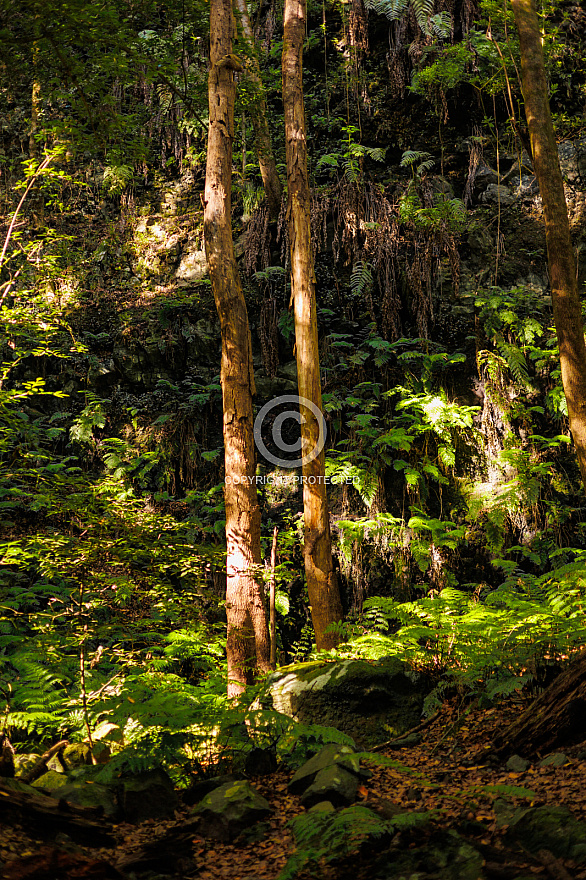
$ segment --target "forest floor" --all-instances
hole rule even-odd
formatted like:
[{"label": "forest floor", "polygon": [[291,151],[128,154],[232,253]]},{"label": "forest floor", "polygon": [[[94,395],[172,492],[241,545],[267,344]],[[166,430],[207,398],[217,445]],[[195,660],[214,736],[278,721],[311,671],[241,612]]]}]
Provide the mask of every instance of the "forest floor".
[{"label": "forest floor", "polygon": [[[498,821],[495,805],[505,786],[527,788],[534,794],[529,799],[507,794],[507,800],[515,806],[567,806],[578,820],[586,820],[586,752],[583,744],[563,750],[569,761],[563,767],[539,767],[539,758],[524,772],[508,772],[503,761],[479,761],[490,741],[527,706],[511,700],[497,707],[460,709],[455,702],[445,704],[438,718],[424,732],[419,746],[385,752],[402,767],[384,767],[366,761],[373,776],[359,788],[359,803],[390,819],[398,809],[435,813],[429,824],[413,831],[400,832],[380,846],[374,840],[340,861],[321,865],[321,880],[369,880],[380,875],[380,855],[420,849],[447,831],[455,831],[484,857],[481,877],[490,880],[533,876],[562,880],[586,880],[586,868],[555,857],[547,851],[530,852],[507,837],[507,826]],[[173,878],[211,880],[275,880],[296,846],[289,821],[304,810],[298,798],[286,791],[290,773],[280,771],[251,781],[266,798],[275,812],[255,835],[251,830],[231,845],[205,839],[197,835],[197,826],[187,807],[176,812],[176,819],[163,822],[151,820],[137,826],[125,824],[115,825],[116,847],[97,849],[75,845],[63,835],[49,844],[41,832],[29,836],[21,826],[2,827],[0,838],[1,877],[7,880],[72,880],[79,878]],[[183,867],[170,876],[162,866],[177,856],[180,849],[184,854]],[[298,876],[300,880],[316,880],[316,867]],[[423,873],[416,876],[434,878],[439,875]]]}]

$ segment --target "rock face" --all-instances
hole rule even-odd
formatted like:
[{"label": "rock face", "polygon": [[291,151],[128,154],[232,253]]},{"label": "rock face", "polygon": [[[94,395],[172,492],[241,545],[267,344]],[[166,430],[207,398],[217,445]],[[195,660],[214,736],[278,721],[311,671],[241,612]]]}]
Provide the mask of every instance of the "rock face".
[{"label": "rock face", "polygon": [[419,722],[427,683],[423,677],[410,669],[407,665],[393,658],[383,658],[375,663],[359,660],[348,660],[329,664],[309,663],[293,668],[285,668],[269,677],[263,702],[272,703],[273,708],[303,723],[315,723],[336,728],[353,737],[355,741],[365,746],[400,735]]},{"label": "rock face", "polygon": [[215,789],[204,797],[195,809],[195,813],[201,817],[201,823],[200,830],[205,836],[224,841],[229,841],[234,839],[241,833],[252,825],[268,817],[272,811],[268,801],[263,797],[245,780],[230,782]]}]

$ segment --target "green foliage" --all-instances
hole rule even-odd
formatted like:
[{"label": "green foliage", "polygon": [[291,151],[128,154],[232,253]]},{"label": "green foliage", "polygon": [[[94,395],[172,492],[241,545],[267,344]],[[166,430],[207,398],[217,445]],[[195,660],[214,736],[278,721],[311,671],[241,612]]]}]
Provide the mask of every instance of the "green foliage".
[{"label": "green foliage", "polygon": [[433,14],[434,5],[433,0],[368,0],[365,4],[366,8],[371,9],[378,14],[386,17],[392,22],[405,16],[410,7],[413,11],[418,24],[424,34],[442,39],[449,35],[451,27],[451,16],[447,13]]},{"label": "green foliage", "polygon": [[359,805],[355,805],[332,813],[308,812],[296,817],[290,822],[297,844],[296,851],[289,859],[279,876],[278,880],[292,880],[303,870],[311,869],[312,876],[321,876],[321,865],[343,858],[357,851],[366,843],[387,838],[389,841],[396,832],[421,827],[429,822],[429,814],[411,812],[399,814],[389,821],[382,819],[368,808]]}]

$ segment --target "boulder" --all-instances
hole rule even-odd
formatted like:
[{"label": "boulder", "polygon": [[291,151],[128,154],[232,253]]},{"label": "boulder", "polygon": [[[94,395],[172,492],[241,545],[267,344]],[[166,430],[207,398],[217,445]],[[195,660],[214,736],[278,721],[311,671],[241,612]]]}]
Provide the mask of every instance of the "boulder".
[{"label": "boulder", "polygon": [[397,659],[387,657],[374,662],[362,660],[347,660],[329,663],[314,662],[283,668],[269,677],[261,702],[303,723],[334,727],[346,733],[364,747],[399,736],[419,723],[425,693],[429,688],[425,677]]},{"label": "boulder", "polygon": [[67,775],[62,771],[58,771],[51,769],[44,774],[32,783],[35,788],[39,788],[51,793],[55,792],[62,787],[67,785],[68,779]]},{"label": "boulder", "polygon": [[30,795],[39,795],[38,787],[34,788],[33,786],[23,782],[17,778],[12,778],[2,777],[0,780],[0,787],[8,790]]},{"label": "boulder", "polygon": [[123,811],[125,820],[132,823],[139,823],[147,819],[160,819],[172,816],[178,804],[178,799],[172,781],[166,772],[160,768],[123,777],[120,781],[120,804]]},{"label": "boulder", "polygon": [[120,812],[116,792],[114,787],[91,782],[79,781],[68,782],[66,777],[66,784],[53,792],[53,796],[66,801],[83,807],[102,808],[105,816],[114,820],[119,818]]},{"label": "boulder", "polygon": [[314,781],[301,796],[301,802],[307,808],[327,800],[336,807],[350,806],[355,801],[359,783],[358,776],[338,764],[334,764],[319,771]]},{"label": "boulder", "polygon": [[68,771],[81,766],[92,764],[92,757],[91,748],[88,743],[73,743],[65,747],[63,754],[63,758]]},{"label": "boulder", "polygon": [[123,732],[119,725],[105,720],[98,724],[94,731],[93,730],[92,738],[94,742],[105,740],[120,743],[124,742]]},{"label": "boulder", "polygon": [[518,755],[512,755],[508,760],[505,765],[507,770],[511,772],[525,772],[529,768],[530,764],[527,760]]},{"label": "boulder", "polygon": [[193,811],[201,817],[200,833],[205,836],[224,841],[231,841],[252,825],[268,817],[272,812],[270,805],[247,781],[241,780],[223,785],[206,795]]},{"label": "boulder", "polygon": [[182,792],[182,801],[187,805],[192,806],[200,802],[207,794],[220,787],[227,784],[233,784],[238,781],[241,781],[243,777],[239,775],[227,774],[222,774],[215,777],[203,778],[196,781],[188,788]]},{"label": "boulder", "polygon": [[516,197],[507,186],[493,184],[489,184],[478,200],[485,204],[499,204],[503,206],[515,203]]},{"label": "boulder", "polygon": [[312,785],[318,774],[322,771],[333,766],[340,766],[357,777],[360,771],[358,758],[349,746],[330,743],[325,746],[297,770],[288,785],[288,790],[293,794],[300,794]]},{"label": "boulder", "polygon": [[561,767],[569,763],[569,758],[565,754],[561,753],[552,753],[541,760],[539,767],[542,768],[551,767],[556,768]]},{"label": "boulder", "polygon": [[559,806],[542,806],[535,808],[518,809],[510,819],[507,837],[515,840],[532,853],[545,848],[558,858],[569,858],[580,864],[586,864],[586,823],[577,820],[567,807]]},{"label": "boulder", "polygon": [[484,862],[482,855],[466,840],[455,831],[437,831],[429,838],[429,842],[403,853],[399,853],[391,849],[378,860],[373,873],[376,880],[405,880],[405,878],[433,878],[433,880],[479,880],[484,877],[482,869]]}]

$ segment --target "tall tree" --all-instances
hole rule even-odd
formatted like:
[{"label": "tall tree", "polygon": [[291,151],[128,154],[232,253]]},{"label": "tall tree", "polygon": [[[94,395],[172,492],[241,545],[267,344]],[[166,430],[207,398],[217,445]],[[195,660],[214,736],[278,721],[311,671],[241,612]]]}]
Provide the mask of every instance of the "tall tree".
[{"label": "tall tree", "polygon": [[255,41],[246,0],[234,0],[242,31],[250,53],[250,60],[247,66],[249,76],[256,90],[256,106],[252,114],[252,119],[255,136],[255,142],[261,174],[270,216],[275,219],[279,216],[282,194],[282,187],[276,166],[268,122],[267,107],[264,88],[262,81],[258,59],[255,50]]},{"label": "tall tree", "polygon": [[304,507],[304,551],[306,576],[317,648],[331,648],[340,640],[335,631],[326,632],[329,626],[342,620],[342,610],[337,580],[332,559],[329,513],[325,477],[324,454],[320,438],[320,421],[309,402],[320,412],[322,407],[315,291],[315,280],[310,225],[310,194],[307,166],[307,150],[302,78],[302,61],[306,24],[306,0],[285,0],[282,75],[285,120],[288,196],[288,223],[290,247],[292,290],[294,306],[297,369],[300,400],[302,449],[305,453],[302,466]]},{"label": "tall tree", "polygon": [[538,16],[531,0],[510,0],[520,40],[522,84],[526,117],[530,136],[534,167],[539,186],[544,211],[550,282],[555,326],[559,345],[562,380],[567,403],[570,428],[574,442],[583,483],[586,488],[586,350],[574,254],[571,238],[565,195],[549,102],[541,32]]},{"label": "tall tree", "polygon": [[265,605],[258,575],[261,563],[260,544],[260,513],[255,482],[255,465],[252,398],[254,386],[250,333],[247,312],[234,252],[231,222],[231,186],[235,91],[234,71],[243,68],[232,53],[233,17],[231,0],[211,0],[210,16],[209,131],[204,202],[204,232],[206,252],[214,297],[220,321],[222,342],[221,379],[223,399],[223,429],[225,453],[225,500],[227,556],[227,588],[226,599],[227,621],[228,688],[229,695],[236,694],[253,681],[255,666],[266,672],[270,667],[270,649]]}]

